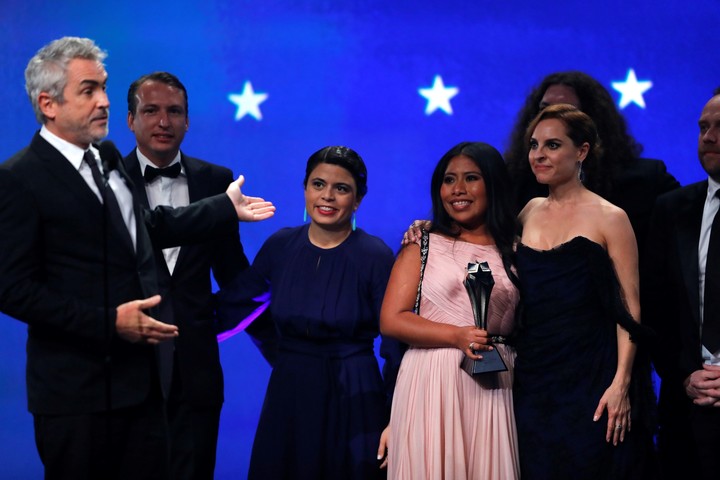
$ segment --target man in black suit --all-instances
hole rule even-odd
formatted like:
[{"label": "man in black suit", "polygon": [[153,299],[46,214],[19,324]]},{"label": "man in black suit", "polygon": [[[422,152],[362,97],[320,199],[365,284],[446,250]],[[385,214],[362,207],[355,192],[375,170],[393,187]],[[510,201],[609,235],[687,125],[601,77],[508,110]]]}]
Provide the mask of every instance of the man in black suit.
[{"label": "man in black suit", "polygon": [[[171,476],[174,480],[189,479],[213,479],[220,414],[223,401],[223,378],[213,317],[211,271],[221,287],[249,265],[236,231],[204,243],[155,251],[161,292],[164,299],[161,309],[160,319],[166,318],[184,333],[174,341],[174,349],[164,361],[168,368],[163,372],[169,382],[164,383],[169,431]],[[138,188],[136,194],[144,206],[153,208],[159,205],[178,207],[225,191],[233,178],[231,170],[186,155],[179,149],[189,125],[187,91],[178,78],[168,72],[155,72],[141,77],[131,84],[128,93],[128,125],[135,135],[137,146],[124,160],[129,175]]]},{"label": "man in black suit", "polygon": [[708,179],[665,194],[656,201],[647,239],[647,257],[642,265],[641,285],[642,321],[658,331],[658,344],[653,356],[656,369],[662,380],[659,402],[659,452],[665,478],[716,478],[720,472],[720,363],[720,345],[707,336],[720,319],[716,300],[720,300],[719,274],[710,256],[720,253],[720,237],[715,236],[716,226],[720,228],[720,216],[715,220],[720,204],[717,193],[720,188],[720,88],[702,109],[699,124],[698,152],[701,165],[708,175]]},{"label": "man in black suit", "polygon": [[242,178],[230,185],[227,192],[182,209],[159,208],[151,212],[143,209],[133,197],[132,186],[121,164],[112,170],[113,158],[103,157],[102,174],[95,144],[107,134],[109,101],[105,92],[107,77],[103,64],[105,54],[90,40],[66,36],[43,47],[30,61],[25,73],[26,89],[41,127],[27,147],[0,165],[0,310],[28,324],[27,361],[28,408],[33,413],[37,448],[48,479],[166,479],[166,433],[162,413],[162,401],[153,346],[182,335],[177,326],[160,322],[143,312],[160,304],[152,245],[171,246],[179,243],[205,241],[209,235],[230,234],[237,229],[237,220],[259,220],[272,216],[272,204],[240,193]]}]

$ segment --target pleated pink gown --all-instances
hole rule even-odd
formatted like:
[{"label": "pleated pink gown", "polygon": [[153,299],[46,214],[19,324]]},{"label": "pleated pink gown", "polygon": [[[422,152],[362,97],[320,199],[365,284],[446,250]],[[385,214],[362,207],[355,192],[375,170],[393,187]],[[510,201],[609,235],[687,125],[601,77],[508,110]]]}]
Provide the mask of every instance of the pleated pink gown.
[{"label": "pleated pink gown", "polygon": [[[520,478],[515,421],[513,411],[512,386],[515,352],[508,345],[497,345],[508,368],[506,372],[483,374],[472,377],[459,367],[464,353],[456,348],[410,348],[403,358],[396,384],[392,408],[388,468],[388,479],[507,480]],[[488,312],[489,331],[493,334],[508,335],[513,331],[515,308],[519,298],[518,292],[505,273],[498,250],[493,246],[474,245],[432,234],[423,284],[420,311],[422,316],[436,322],[462,326],[474,325],[469,297],[463,284],[468,262],[487,261],[492,271],[495,284],[491,294]]]}]

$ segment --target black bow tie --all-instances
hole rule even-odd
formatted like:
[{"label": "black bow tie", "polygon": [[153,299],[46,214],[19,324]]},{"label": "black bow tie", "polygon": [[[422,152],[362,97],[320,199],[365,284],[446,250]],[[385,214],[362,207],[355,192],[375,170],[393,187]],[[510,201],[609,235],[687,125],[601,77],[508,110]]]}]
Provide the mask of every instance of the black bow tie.
[{"label": "black bow tie", "polygon": [[179,162],[165,168],[156,168],[149,165],[145,167],[144,174],[145,183],[149,183],[159,176],[162,176],[172,178],[177,178],[181,171],[181,165]]}]

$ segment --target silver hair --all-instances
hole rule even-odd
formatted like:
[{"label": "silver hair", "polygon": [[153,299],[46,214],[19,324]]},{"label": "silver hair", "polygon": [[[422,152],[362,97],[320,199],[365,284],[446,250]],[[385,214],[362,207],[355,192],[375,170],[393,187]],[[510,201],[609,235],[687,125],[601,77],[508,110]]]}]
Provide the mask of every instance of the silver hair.
[{"label": "silver hair", "polygon": [[25,71],[25,88],[31,102],[37,121],[42,124],[46,123],[46,118],[39,107],[38,98],[39,94],[43,92],[48,94],[59,103],[64,103],[63,91],[67,83],[67,69],[70,61],[77,58],[91,60],[102,63],[107,56],[106,52],[100,49],[91,39],[75,37],[64,37],[53,41],[40,49],[29,61]]}]

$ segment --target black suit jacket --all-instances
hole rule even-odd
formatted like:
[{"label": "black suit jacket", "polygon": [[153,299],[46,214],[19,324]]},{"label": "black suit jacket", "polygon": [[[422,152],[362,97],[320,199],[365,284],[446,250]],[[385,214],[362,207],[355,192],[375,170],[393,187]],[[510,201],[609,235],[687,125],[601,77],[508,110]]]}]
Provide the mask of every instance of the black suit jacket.
[{"label": "black suit jacket", "polygon": [[707,193],[708,181],[702,181],[665,194],[658,198],[650,223],[641,273],[641,289],[642,321],[658,332],[658,343],[653,356],[656,369],[662,380],[662,386],[660,398],[661,413],[672,414],[671,410],[680,402],[688,403],[683,386],[684,379],[694,371],[702,368],[699,310],[698,245],[704,204]]},{"label": "black suit jacket", "polygon": [[[137,223],[137,253],[118,235],[108,235],[107,267],[111,328],[110,349],[106,347],[103,283],[105,267],[102,228],[102,205],[80,175],[65,158],[37,133],[27,147],[0,166],[0,310],[28,324],[27,359],[27,385],[29,410],[38,414],[71,414],[100,412],[106,408],[105,363],[107,357],[111,362],[112,408],[119,408],[139,404],[149,396],[155,364],[153,348],[145,345],[132,344],[119,338],[114,329],[115,307],[121,303],[150,296],[158,292],[156,266],[151,243],[162,246],[201,241],[212,233],[237,231],[237,217],[231,202],[225,194],[184,209],[159,208],[152,212],[143,209],[137,201],[134,205]],[[120,174],[126,178],[123,166],[119,165]]]},{"label": "black suit jacket", "polygon": [[[223,401],[223,378],[216,337],[217,333],[212,302],[211,270],[219,286],[225,285],[239,272],[248,267],[248,261],[243,251],[237,228],[234,231],[205,242],[181,247],[174,270],[171,276],[160,249],[156,249],[157,268],[161,294],[171,310],[174,322],[179,327],[180,335],[176,340],[175,363],[181,377],[184,399],[196,406],[220,406]],[[187,179],[190,203],[224,192],[233,178],[232,170],[181,154],[181,161]],[[145,207],[149,205],[139,161],[135,149],[123,160],[129,175],[136,187],[136,196]]]}]

